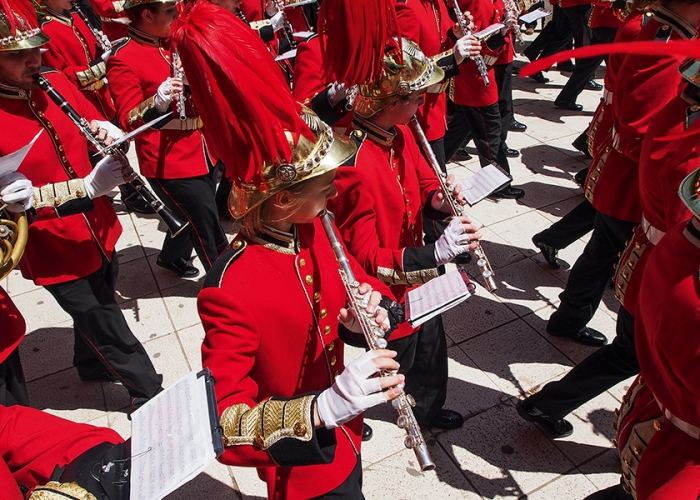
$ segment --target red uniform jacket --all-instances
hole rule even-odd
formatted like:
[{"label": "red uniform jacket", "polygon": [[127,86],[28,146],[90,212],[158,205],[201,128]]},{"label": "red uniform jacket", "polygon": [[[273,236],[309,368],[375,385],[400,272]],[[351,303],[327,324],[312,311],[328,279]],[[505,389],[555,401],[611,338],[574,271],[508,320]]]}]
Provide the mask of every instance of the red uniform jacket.
[{"label": "red uniform jacket", "polygon": [[[130,40],[108,59],[107,67],[110,86],[116,106],[118,119],[124,129],[131,130],[144,124],[144,112],[155,111],[152,99],[156,94],[160,84],[173,74],[171,66],[171,50],[167,40],[152,37],[130,27]],[[205,175],[209,172],[205,159],[202,136],[199,130],[177,130],[168,128],[178,126],[180,121],[175,100],[170,105],[174,118],[160,129],[142,133],[135,139],[137,155],[141,172],[146,177],[160,179],[177,179]],[[188,100],[186,109],[188,118],[197,120]],[[151,119],[160,115],[156,112]]]},{"label": "red uniform jacket", "polygon": [[[395,7],[403,37],[416,43],[427,57],[432,57],[450,49],[454,45],[448,35],[454,23],[450,19],[446,5],[443,0],[397,0]],[[444,92],[434,93],[429,92],[425,96],[425,103],[418,111],[416,115],[429,141],[434,141],[444,137],[446,129],[447,97]]]},{"label": "red uniform jacket", "polygon": [[[696,169],[700,161],[700,151],[696,146],[696,138],[692,137],[677,141],[670,149],[668,143],[655,140],[663,136],[679,134],[686,130],[690,121],[696,120],[700,114],[700,96],[693,97],[675,97],[657,114],[644,137],[639,168],[641,205],[644,218],[651,228],[640,225],[622,255],[616,276],[616,286],[618,290],[624,288],[623,306],[633,315],[636,310],[636,304],[645,265],[654,247],[655,231],[665,232],[689,218],[691,214],[678,195],[678,187],[686,176]],[[688,84],[687,88],[695,94],[699,93],[697,87]],[[670,152],[665,155],[655,159],[662,149]]]},{"label": "red uniform jacket", "polygon": [[42,62],[46,65],[54,68],[64,73],[70,81],[82,90],[87,99],[109,120],[114,119],[115,111],[113,102],[104,78],[87,80],[78,78],[78,74],[87,71],[90,63],[98,59],[97,41],[92,33],[80,16],[76,13],[68,16],[49,10],[50,15],[43,18],[41,29],[51,40],[45,47],[49,50],[42,54]]},{"label": "red uniform jacket", "polygon": [[22,316],[4,289],[0,287],[0,322],[3,326],[3,331],[0,337],[0,363],[4,362],[11,353],[18,347],[26,332],[26,325]]},{"label": "red uniform jacket", "polygon": [[[14,152],[28,144],[40,130],[44,131],[17,170],[31,180],[34,187],[86,176],[92,168],[88,158],[87,143],[74,124],[42,90],[14,91],[3,87],[0,91],[0,123],[12,124],[12,132],[0,134],[0,157]],[[82,214],[60,217],[51,209],[38,210],[38,219],[30,225],[28,241],[20,266],[23,276],[39,285],[47,285],[65,282],[87,276],[101,268],[101,253],[110,259],[122,228],[107,196],[93,200],[94,210]],[[60,94],[87,120],[104,119],[75,86],[61,73],[52,71],[44,74]]]},{"label": "red uniform jacket", "polygon": [[0,489],[5,499],[16,500],[24,499],[19,486],[31,488],[48,482],[56,466],[63,467],[88,450],[102,443],[118,444],[124,441],[116,432],[110,429],[69,421],[32,408],[18,406],[4,407],[0,406],[0,452],[2,456],[0,463]]},{"label": "red uniform jacket", "polygon": [[[627,415],[620,429],[620,447],[626,444],[632,424],[657,417],[661,424],[645,449],[640,447],[640,458],[636,476],[637,500],[644,500],[685,468],[700,465],[700,440],[691,437],[661,416],[660,406],[675,417],[695,427],[700,427],[700,372],[700,344],[697,333],[700,329],[700,241],[689,234],[686,223],[682,223],[669,231],[650,257],[642,282],[635,322],[635,343],[643,381],[640,403]],[[696,228],[700,226],[695,219]]]},{"label": "red uniform jacket", "polygon": [[[346,292],[338,273],[338,264],[318,218],[314,223],[298,226],[298,238],[285,241],[270,236],[252,237],[239,236],[217,261],[208,274],[205,284],[198,297],[198,309],[206,334],[202,348],[203,365],[210,368],[215,378],[219,412],[233,405],[243,403],[251,407],[273,396],[288,398],[327,389],[344,367],[344,347],[338,336],[338,313],[346,302]],[[269,498],[306,499],[326,493],[340,485],[348,476],[356,463],[356,455],[360,450],[362,419],[361,415],[335,430],[336,443],[333,463],[280,468],[274,460],[273,446],[268,451],[252,446],[230,446],[219,459],[225,464],[257,467],[260,477],[267,482]],[[352,258],[351,263],[357,279],[388,295],[388,289],[376,280],[368,277]],[[308,443],[300,443],[300,454]]]},{"label": "red uniform jacket", "polygon": [[[396,126],[392,146],[381,145],[359,128],[349,134],[359,145],[356,157],[350,161],[348,166],[338,168],[335,180],[339,195],[328,202],[329,210],[334,213],[341,235],[350,252],[369,274],[388,284],[396,284],[390,288],[397,300],[402,301],[408,288],[406,283],[417,284],[437,276],[433,245],[423,247],[422,234],[422,213],[433,193],[440,189],[438,180],[421,153],[409,129],[405,126]],[[408,323],[403,323],[392,335],[392,340],[405,337],[414,331]]]},{"label": "red uniform jacket", "polygon": [[109,39],[113,41],[123,37],[127,36],[128,26],[127,22],[121,22],[127,19],[123,8],[124,0],[89,0],[93,10],[101,19],[103,32],[107,35]]},{"label": "red uniform jacket", "polygon": [[[456,104],[473,107],[480,107],[489,106],[498,102],[498,90],[495,81],[494,71],[492,67],[488,67],[488,76],[491,84],[486,86],[480,76],[475,62],[470,60],[463,63],[460,67],[460,73],[454,78],[450,97]],[[469,11],[474,18],[475,32],[482,30],[495,23],[501,22],[503,17],[504,9],[502,0],[458,0],[462,12]],[[489,50],[486,43],[482,43],[482,55],[498,56],[501,49],[495,51]]]},{"label": "red uniform jacket", "polygon": [[618,28],[622,26],[624,22],[615,12],[615,11],[612,7],[612,3],[605,0],[596,0],[593,4],[593,9],[589,20],[589,24],[591,28],[603,27]]},{"label": "red uniform jacket", "polygon": [[[616,85],[613,91],[613,108],[615,112],[615,128],[618,138],[613,140],[612,149],[593,161],[595,166],[589,173],[588,184],[593,177],[594,183],[589,199],[595,208],[603,214],[630,222],[641,222],[641,210],[638,189],[634,189],[639,183],[639,163],[642,139],[655,115],[681,90],[681,79],[677,68],[683,58],[675,56],[648,56],[630,55],[625,58],[620,70]],[[695,29],[661,6],[634,40],[641,41],[658,40],[660,44],[668,40],[689,38],[695,36]]]},{"label": "red uniform jacket", "polygon": [[[249,22],[267,19],[268,17],[265,11],[267,0],[243,0],[240,7],[246,18]],[[309,27],[302,8],[299,7],[295,8],[289,8],[285,9],[285,13],[295,32],[308,31]]]}]

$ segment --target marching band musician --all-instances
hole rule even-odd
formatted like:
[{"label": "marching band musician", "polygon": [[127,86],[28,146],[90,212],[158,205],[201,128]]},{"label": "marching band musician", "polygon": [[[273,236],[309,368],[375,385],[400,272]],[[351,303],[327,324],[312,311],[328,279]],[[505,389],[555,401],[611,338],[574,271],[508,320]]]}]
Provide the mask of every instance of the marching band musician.
[{"label": "marching band musician", "polygon": [[[333,180],[336,167],[354,152],[353,142],[335,135],[318,117],[293,99],[275,63],[267,56],[264,44],[247,27],[208,2],[196,2],[187,15],[178,21],[174,34],[186,72],[202,77],[191,82],[193,99],[202,113],[207,144],[227,167],[234,181],[230,211],[243,222],[242,230],[212,268],[198,297],[198,309],[206,334],[202,349],[203,366],[209,367],[217,381],[217,399],[227,448],[219,459],[229,465],[256,466],[271,499],[342,498],[362,498],[360,448],[363,410],[398,396],[402,375],[369,378],[380,369],[397,370],[393,351],[370,351],[345,368],[343,343],[339,337],[340,322],[355,330],[348,312],[344,309],[346,294],[334,253],[317,216],[336,192]],[[366,308],[371,321],[384,326],[387,312],[376,308],[381,295],[374,291]],[[354,260],[351,264],[359,280],[368,282],[388,295],[388,288],[364,274]],[[216,32],[236,37],[238,44],[222,43]],[[372,289],[366,284],[360,287],[367,293]],[[243,131],[256,129],[255,135]]]},{"label": "marching band musician", "polygon": [[105,34],[110,40],[114,41],[127,36],[128,28],[128,21],[124,9],[125,0],[88,0],[94,12],[100,18],[101,26]]},{"label": "marching band musician", "polygon": [[124,6],[131,22],[129,30],[129,41],[120,47],[107,61],[108,75],[120,122],[125,129],[133,129],[170,111],[174,116],[168,121],[160,122],[156,128],[136,138],[136,151],[141,172],[148,180],[156,194],[175,215],[190,222],[189,226],[178,235],[166,234],[156,264],[185,278],[195,278],[200,272],[189,262],[194,248],[205,270],[209,269],[227,244],[226,236],[220,225],[215,200],[216,169],[209,167],[200,130],[202,123],[188,100],[184,98],[186,90],[182,77],[173,76],[173,50],[170,43],[170,27],[178,12],[174,0],[128,0]]},{"label": "marching band musician", "polygon": [[101,113],[104,117],[111,121],[115,115],[115,110],[106,80],[106,67],[105,62],[100,56],[103,51],[97,49],[105,42],[96,39],[94,34],[77,12],[74,11],[70,0],[43,0],[46,7],[45,15],[40,15],[40,26],[43,32],[50,38],[50,42],[46,45],[47,50],[42,57],[43,64],[63,72],[83,93],[86,97]]},{"label": "marching band musician", "polygon": [[[329,208],[335,215],[340,233],[350,252],[369,274],[390,285],[393,293],[401,302],[410,286],[428,281],[438,275],[437,267],[477,246],[480,235],[467,218],[454,219],[436,243],[422,246],[422,216],[424,212],[435,219],[444,219],[450,207],[443,204],[439,181],[423,156],[410,130],[405,126],[424,102],[424,96],[428,88],[441,82],[444,76],[443,70],[426,57],[414,42],[386,38],[374,50],[384,55],[379,74],[360,87],[354,102],[353,130],[349,135],[358,146],[358,153],[337,171],[336,180],[339,196],[329,201]],[[447,339],[439,316],[414,329],[407,323],[401,323],[388,345],[399,353],[398,360],[407,379],[407,390],[417,402],[414,411],[418,423],[444,429],[459,428],[463,423],[463,416],[457,412],[443,408],[446,399],[447,367]],[[321,19],[328,19],[328,31],[349,31],[338,26],[337,4],[322,6]],[[356,75],[345,75],[350,81],[361,78]],[[387,9],[393,10],[391,3],[387,1]],[[357,50],[368,56],[368,50]],[[346,21],[348,28],[355,23]],[[353,59],[352,51],[346,57]],[[333,50],[329,43],[326,51]]]},{"label": "marching band musician", "polygon": [[[131,171],[109,155],[91,171],[86,142],[67,115],[38,86],[34,79],[41,71],[40,49],[49,39],[36,27],[35,14],[30,4],[18,1],[4,7],[0,13],[0,121],[13,124],[13,131],[0,137],[0,155],[7,155],[30,143],[38,132],[42,132],[17,172],[27,176],[36,187],[34,204],[39,217],[29,228],[29,240],[20,266],[23,276],[46,288],[74,321],[75,341],[73,362],[82,380],[120,380],[129,393],[135,406],[141,404],[160,391],[162,377],[156,373],[145,350],[130,330],[114,297],[118,263],[114,249],[122,228],[106,194],[130,177]],[[102,118],[97,111],[61,73],[49,71],[43,75],[70,103],[90,124],[91,130],[107,145],[122,132]],[[80,199],[79,209],[73,203],[68,214],[60,204],[70,199]]]}]

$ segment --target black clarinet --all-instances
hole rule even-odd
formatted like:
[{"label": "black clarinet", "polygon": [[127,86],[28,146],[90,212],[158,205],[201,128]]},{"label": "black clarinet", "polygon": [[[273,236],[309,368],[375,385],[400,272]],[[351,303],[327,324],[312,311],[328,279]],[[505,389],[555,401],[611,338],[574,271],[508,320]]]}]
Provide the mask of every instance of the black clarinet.
[{"label": "black clarinet", "polygon": [[250,26],[250,23],[243,12],[240,8],[235,8],[235,15],[242,21],[246,24]]},{"label": "black clarinet", "polygon": [[70,1],[71,4],[74,10],[84,22],[95,38],[98,45],[102,50],[103,52],[107,52],[113,48],[112,42],[103,38],[103,34],[94,26],[91,23],[91,22],[87,16],[80,8],[76,1]]},{"label": "black clarinet", "polygon": [[[124,164],[130,164],[123,150],[119,148],[105,149],[104,145],[92,134],[89,122],[78,114],[62,95],[54,88],[46,78],[40,75],[35,75],[34,78],[40,87],[49,97],[75,124],[83,135],[103,156],[114,155]],[[168,227],[171,237],[174,237],[187,227],[189,223],[180,221],[148,188],[135,170],[134,179],[131,183],[136,190]]]}]

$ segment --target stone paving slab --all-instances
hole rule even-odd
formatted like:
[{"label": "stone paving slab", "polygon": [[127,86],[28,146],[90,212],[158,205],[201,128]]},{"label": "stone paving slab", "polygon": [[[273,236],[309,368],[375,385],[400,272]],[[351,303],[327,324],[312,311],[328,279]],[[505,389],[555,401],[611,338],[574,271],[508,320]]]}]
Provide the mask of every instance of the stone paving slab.
[{"label": "stone paving slab", "polygon": [[[463,413],[467,420],[463,428],[446,432],[423,431],[438,470],[421,475],[413,454],[402,446],[404,432],[395,425],[396,413],[389,405],[369,410],[366,418],[374,430],[374,438],[363,446],[364,490],[367,499],[566,499],[580,500],[593,491],[618,483],[619,465],[611,445],[613,412],[630,383],[624,381],[574,412],[570,417],[576,432],[564,440],[551,441],[539,428],[518,418],[514,408],[517,399],[560,377],[594,350],[546,334],[545,325],[568,278],[569,270],[585,245],[586,236],[560,252],[562,267],[556,271],[545,262],[531,241],[532,235],[548,227],[584,199],[572,176],[588,163],[570,144],[586,127],[601,94],[585,90],[578,100],[585,112],[577,113],[555,108],[552,103],[567,79],[554,69],[545,74],[552,81],[543,85],[528,79],[513,78],[516,118],[529,126],[525,133],[509,133],[508,145],[521,151],[521,156],[510,161],[515,185],[527,190],[523,200],[485,200],[467,210],[483,234],[485,250],[496,273],[499,289],[494,295],[483,287],[475,264],[466,267],[478,287],[474,297],[443,315],[449,344],[449,371],[447,406]],[[166,229],[155,215],[128,214],[116,198],[115,204],[124,232],[117,246],[121,269],[116,291],[124,315],[168,385],[187,372],[201,367],[200,346],[204,334],[196,310],[196,296],[204,279],[183,280],[157,266],[156,260]],[[72,420],[111,427],[126,438],[130,433],[128,393],[118,384],[81,382],[72,366],[72,322],[46,291],[26,280],[16,271],[0,283],[11,295],[27,320],[27,336],[20,349],[33,406]],[[185,487],[169,496],[169,500],[263,499],[267,491],[254,469],[215,464]],[[616,302],[610,289],[590,325],[613,339],[615,332]],[[449,164],[449,170],[461,181],[480,169],[476,154],[470,161]],[[362,351],[350,348],[347,357],[350,361]],[[225,222],[230,238],[236,228]]]}]

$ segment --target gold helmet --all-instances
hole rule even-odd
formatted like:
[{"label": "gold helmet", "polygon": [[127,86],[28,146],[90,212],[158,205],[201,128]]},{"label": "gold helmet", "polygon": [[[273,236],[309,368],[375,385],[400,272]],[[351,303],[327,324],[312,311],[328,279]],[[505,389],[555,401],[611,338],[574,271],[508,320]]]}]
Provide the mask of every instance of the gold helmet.
[{"label": "gold helmet", "polygon": [[700,61],[696,59],[692,58],[686,58],[679,66],[679,71],[684,79],[690,83],[696,86],[700,87]]},{"label": "gold helmet", "polygon": [[679,195],[683,202],[696,218],[700,218],[700,167],[686,177],[681,183],[679,190]]},{"label": "gold helmet", "polygon": [[369,118],[391,103],[414,92],[425,89],[443,80],[445,72],[439,67],[422,52],[418,45],[411,41],[402,38],[403,63],[400,62],[395,50],[389,49],[385,54],[382,74],[371,83],[360,85],[355,98],[353,106],[355,113],[365,118]]},{"label": "gold helmet", "polygon": [[36,48],[48,43],[50,39],[38,28],[36,12],[32,8],[31,3],[25,0],[15,0],[17,1],[3,2],[0,9],[0,51],[12,51],[30,49]]}]

